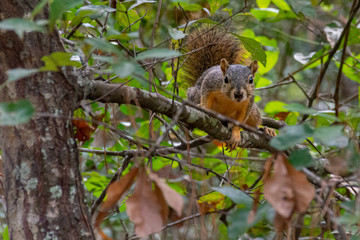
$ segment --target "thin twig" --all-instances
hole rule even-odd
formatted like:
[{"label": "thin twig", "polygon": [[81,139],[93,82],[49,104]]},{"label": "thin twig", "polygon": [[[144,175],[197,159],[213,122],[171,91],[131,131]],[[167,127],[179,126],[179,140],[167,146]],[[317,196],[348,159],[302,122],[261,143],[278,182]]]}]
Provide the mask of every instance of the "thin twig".
[{"label": "thin twig", "polygon": [[[345,34],[343,50],[342,54],[339,68],[336,82],[336,86],[334,95],[335,107],[335,116],[338,117],[339,117],[339,97],[340,85],[342,78],[342,70],[345,59],[347,45],[350,28],[348,28]],[[353,6],[354,8],[355,2],[354,0],[352,8]],[[353,11],[353,8],[352,9]]]},{"label": "thin twig", "polygon": [[126,169],[132,158],[132,156],[126,156],[123,160],[122,166],[119,168],[118,169],[111,179],[109,183],[103,191],[99,197],[94,203],[91,207],[91,216],[93,216],[97,208],[101,203],[105,197],[106,195],[106,191],[109,185],[114,182],[120,177],[121,177],[124,170]]},{"label": "thin twig", "polygon": [[[348,21],[345,26],[338,40],[330,52],[328,58],[323,67],[320,73],[318,80],[312,93],[309,101],[307,105],[309,107],[311,107],[313,103],[316,98],[321,84],[328,67],[329,67],[330,63],[331,62],[333,57],[337,51],[341,44],[343,38],[350,27],[352,21],[360,7],[360,1],[358,1],[350,15]],[[302,119],[302,122],[306,120],[307,119],[309,115],[304,115]],[[355,3],[356,0],[354,0]]]}]

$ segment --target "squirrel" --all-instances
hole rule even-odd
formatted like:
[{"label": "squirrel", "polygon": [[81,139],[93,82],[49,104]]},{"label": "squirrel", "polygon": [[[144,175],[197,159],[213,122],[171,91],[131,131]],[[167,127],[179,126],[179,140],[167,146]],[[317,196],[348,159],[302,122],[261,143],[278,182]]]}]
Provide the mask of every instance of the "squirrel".
[{"label": "squirrel", "polygon": [[[219,26],[212,27],[208,24],[202,24],[191,28],[184,40],[183,47],[183,53],[192,53],[187,56],[183,57],[181,76],[189,86],[187,93],[188,99],[203,108],[213,110],[221,114],[253,127],[259,128],[259,126],[262,122],[260,111],[254,101],[254,80],[258,65],[257,61],[253,61],[249,66],[238,64],[245,62],[244,57],[246,52],[238,39],[224,28]],[[240,127],[235,125],[232,129],[232,135],[226,147],[231,151],[238,147],[241,142]],[[276,135],[274,130],[264,127],[263,130],[271,136]]]}]

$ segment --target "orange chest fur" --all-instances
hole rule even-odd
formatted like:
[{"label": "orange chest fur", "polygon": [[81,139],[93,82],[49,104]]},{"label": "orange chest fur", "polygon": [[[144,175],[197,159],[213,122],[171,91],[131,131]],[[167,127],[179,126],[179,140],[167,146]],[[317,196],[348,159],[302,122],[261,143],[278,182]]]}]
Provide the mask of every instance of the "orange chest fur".
[{"label": "orange chest fur", "polygon": [[241,121],[243,119],[239,119],[240,116],[245,116],[247,111],[247,109],[250,103],[250,102],[249,98],[241,102],[234,101],[222,92],[220,91],[214,91],[209,94],[207,99],[206,102],[206,107],[222,114],[231,118],[236,119]]}]

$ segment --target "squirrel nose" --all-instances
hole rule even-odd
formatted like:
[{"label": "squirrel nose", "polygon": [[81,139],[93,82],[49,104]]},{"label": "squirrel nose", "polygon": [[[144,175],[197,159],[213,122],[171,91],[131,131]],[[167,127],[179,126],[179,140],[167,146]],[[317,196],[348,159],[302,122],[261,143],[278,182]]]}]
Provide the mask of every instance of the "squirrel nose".
[{"label": "squirrel nose", "polygon": [[236,92],[238,93],[234,93],[234,95],[235,99],[239,100],[243,100],[242,99],[244,95],[242,92]]}]

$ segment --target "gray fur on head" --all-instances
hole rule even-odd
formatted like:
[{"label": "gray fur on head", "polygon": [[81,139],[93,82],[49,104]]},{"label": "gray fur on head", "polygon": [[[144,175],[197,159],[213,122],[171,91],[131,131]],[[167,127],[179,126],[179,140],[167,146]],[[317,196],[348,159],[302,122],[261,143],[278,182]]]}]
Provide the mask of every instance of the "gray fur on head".
[{"label": "gray fur on head", "polygon": [[[210,93],[214,91],[221,91],[230,98],[235,101],[240,102],[248,98],[253,96],[254,92],[254,83],[250,84],[249,79],[250,77],[254,77],[249,67],[242,65],[229,65],[224,75],[219,65],[206,70],[198,80],[195,86],[188,89],[188,98],[192,101],[198,104],[200,103],[200,96],[205,96]],[[225,83],[225,76],[228,80],[228,83]]]}]

